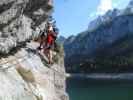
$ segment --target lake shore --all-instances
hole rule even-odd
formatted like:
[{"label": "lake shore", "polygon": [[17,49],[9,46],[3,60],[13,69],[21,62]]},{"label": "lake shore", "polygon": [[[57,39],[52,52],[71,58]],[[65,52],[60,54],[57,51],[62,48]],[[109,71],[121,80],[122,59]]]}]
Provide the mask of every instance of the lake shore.
[{"label": "lake shore", "polygon": [[67,73],[66,76],[68,78],[82,78],[95,79],[122,79],[129,80],[133,80],[133,73],[93,73],[89,74],[75,73],[77,74],[73,73]]}]

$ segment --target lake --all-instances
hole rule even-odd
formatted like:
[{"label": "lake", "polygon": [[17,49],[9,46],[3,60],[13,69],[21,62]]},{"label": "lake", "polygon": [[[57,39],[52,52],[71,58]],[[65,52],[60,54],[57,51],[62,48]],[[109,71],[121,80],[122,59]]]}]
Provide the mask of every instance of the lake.
[{"label": "lake", "polygon": [[66,82],[67,84],[67,91],[69,95],[70,99],[71,100],[133,100],[133,81],[121,80],[102,80],[94,79],[78,78],[68,78]]}]

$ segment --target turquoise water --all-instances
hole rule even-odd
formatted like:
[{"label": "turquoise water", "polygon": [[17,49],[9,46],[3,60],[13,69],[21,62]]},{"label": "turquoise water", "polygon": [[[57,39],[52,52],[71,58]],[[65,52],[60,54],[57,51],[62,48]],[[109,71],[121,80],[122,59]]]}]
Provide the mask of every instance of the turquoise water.
[{"label": "turquoise water", "polygon": [[98,80],[86,79],[70,78],[68,79],[67,80],[67,92],[69,93],[70,99],[71,100],[133,100],[133,83],[132,81],[120,80]]}]

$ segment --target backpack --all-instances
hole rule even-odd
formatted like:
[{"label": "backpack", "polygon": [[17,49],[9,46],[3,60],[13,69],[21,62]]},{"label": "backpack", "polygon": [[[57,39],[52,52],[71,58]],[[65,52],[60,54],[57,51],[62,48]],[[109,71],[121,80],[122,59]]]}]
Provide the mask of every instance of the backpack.
[{"label": "backpack", "polygon": [[53,32],[54,30],[53,35],[53,36],[56,41],[58,34],[58,29],[57,28],[53,28]]}]

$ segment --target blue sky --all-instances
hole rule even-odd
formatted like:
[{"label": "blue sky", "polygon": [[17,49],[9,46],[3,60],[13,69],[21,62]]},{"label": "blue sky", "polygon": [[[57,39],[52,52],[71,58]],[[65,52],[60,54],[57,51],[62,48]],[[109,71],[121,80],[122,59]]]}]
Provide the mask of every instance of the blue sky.
[{"label": "blue sky", "polygon": [[87,29],[89,22],[95,19],[98,15],[102,15],[107,11],[110,9],[117,8],[121,9],[125,7],[129,2],[131,0],[54,0],[54,11],[53,15],[57,22],[57,27],[58,27],[60,31],[60,35],[67,37],[71,35],[76,35],[81,32]]}]

